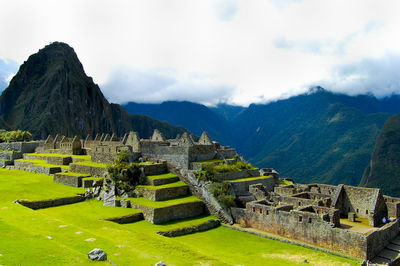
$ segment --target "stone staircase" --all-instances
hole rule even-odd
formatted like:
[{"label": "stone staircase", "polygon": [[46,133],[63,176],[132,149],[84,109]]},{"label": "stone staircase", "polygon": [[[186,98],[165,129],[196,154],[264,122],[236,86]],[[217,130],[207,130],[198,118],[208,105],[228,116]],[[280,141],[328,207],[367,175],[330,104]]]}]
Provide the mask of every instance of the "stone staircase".
[{"label": "stone staircase", "polygon": [[397,236],[397,237],[391,240],[387,246],[376,256],[369,262],[373,264],[388,265],[399,265],[400,263],[400,235]]}]

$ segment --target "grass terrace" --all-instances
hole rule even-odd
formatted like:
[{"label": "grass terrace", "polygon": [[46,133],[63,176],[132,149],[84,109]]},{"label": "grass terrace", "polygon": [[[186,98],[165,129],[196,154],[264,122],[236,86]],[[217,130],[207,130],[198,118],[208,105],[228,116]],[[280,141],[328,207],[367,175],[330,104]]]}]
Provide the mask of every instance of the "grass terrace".
[{"label": "grass terrace", "polygon": [[67,165],[58,165],[43,163],[35,163],[35,165],[41,166],[49,168],[55,167],[59,167],[64,169],[69,170],[69,166]]},{"label": "grass terrace", "polygon": [[60,175],[75,176],[82,177],[80,176],[85,176],[90,177],[90,176],[89,174],[85,174],[70,172],[61,172],[56,174]]},{"label": "grass terrace", "polygon": [[93,166],[96,167],[107,168],[108,165],[103,163],[99,163],[90,161],[84,161],[80,162],[77,162],[72,164],[79,165]]},{"label": "grass terrace", "polygon": [[[138,198],[125,198],[131,201],[131,203],[147,207],[156,208],[162,208],[166,207],[185,203],[201,201],[201,200],[196,197],[192,195],[188,196],[186,196],[164,201],[153,201],[142,197]],[[118,198],[121,199],[123,198]]]},{"label": "grass terrace", "polygon": [[176,177],[178,176],[172,173],[166,173],[168,174],[155,175],[149,176],[145,176],[148,178],[154,180],[163,179],[167,179]]},{"label": "grass terrace", "polygon": [[141,188],[156,190],[159,189],[169,188],[186,187],[187,185],[182,181],[178,181],[173,183],[162,185],[157,186],[145,185],[140,185],[136,187]]},{"label": "grass terrace", "polygon": [[279,180],[279,185],[289,185],[293,184],[293,182],[288,180]]}]

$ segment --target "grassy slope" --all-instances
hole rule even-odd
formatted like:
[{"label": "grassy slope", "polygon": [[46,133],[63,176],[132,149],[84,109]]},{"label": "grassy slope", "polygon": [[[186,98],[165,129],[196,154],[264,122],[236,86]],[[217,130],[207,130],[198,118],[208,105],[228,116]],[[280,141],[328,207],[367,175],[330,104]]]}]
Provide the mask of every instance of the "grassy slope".
[{"label": "grassy slope", "polygon": [[[155,226],[145,221],[124,225],[103,221],[98,219],[126,215],[136,211],[131,209],[105,207],[95,200],[57,207],[34,211],[28,208],[12,203],[16,198],[43,199],[72,195],[83,191],[82,189],[64,186],[52,182],[52,177],[40,174],[27,173],[21,171],[0,169],[0,255],[0,265],[24,265],[29,262],[29,265],[93,265],[87,258],[87,253],[94,248],[103,248],[108,254],[108,259],[119,265],[152,265],[161,260],[165,261],[168,265],[197,265],[201,264],[220,265],[286,265],[301,264],[305,258],[313,264],[357,265],[360,261],[354,261],[324,253],[258,237],[244,233],[221,227],[210,231],[174,238],[168,238],[157,235],[155,231],[163,231],[198,224],[213,217],[207,216]],[[109,262],[99,262],[95,265],[109,265]],[[45,237],[49,235],[52,239]]]}]

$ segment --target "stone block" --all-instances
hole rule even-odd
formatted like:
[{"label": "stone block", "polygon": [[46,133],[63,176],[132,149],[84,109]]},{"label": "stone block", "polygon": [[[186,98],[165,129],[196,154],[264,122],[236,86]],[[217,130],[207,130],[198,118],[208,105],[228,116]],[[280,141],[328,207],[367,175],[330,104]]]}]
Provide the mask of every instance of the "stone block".
[{"label": "stone block", "polygon": [[348,220],[351,222],[355,222],[356,218],[356,216],[354,212],[349,212],[348,215]]},{"label": "stone block", "polygon": [[46,163],[56,165],[68,165],[73,162],[71,157],[58,157],[48,156],[50,157],[46,157]]}]

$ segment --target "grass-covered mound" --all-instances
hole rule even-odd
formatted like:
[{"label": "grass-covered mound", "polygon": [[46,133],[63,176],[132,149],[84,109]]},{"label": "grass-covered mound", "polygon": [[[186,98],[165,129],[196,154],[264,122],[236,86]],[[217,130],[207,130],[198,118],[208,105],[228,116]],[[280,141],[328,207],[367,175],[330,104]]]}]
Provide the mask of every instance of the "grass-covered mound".
[{"label": "grass-covered mound", "polygon": [[[245,233],[222,227],[200,233],[174,238],[168,238],[156,234],[157,231],[164,231],[196,225],[215,217],[203,216],[169,223],[162,225],[154,225],[144,221],[122,225],[100,219],[132,214],[137,210],[112,207],[104,207],[101,202],[95,200],[34,211],[12,202],[16,199],[21,198],[36,200],[70,196],[83,192],[83,188],[76,188],[54,183],[51,176],[14,170],[0,169],[0,265],[89,265],[93,264],[87,257],[87,253],[94,248],[100,248],[107,252],[109,260],[118,265],[153,265],[161,259],[169,265],[285,265],[301,264],[306,258],[311,264],[328,265],[358,265],[360,260],[351,260],[325,253],[259,237]],[[99,262],[95,265],[111,265],[107,262]]]}]

